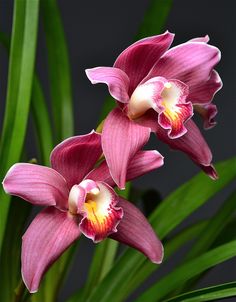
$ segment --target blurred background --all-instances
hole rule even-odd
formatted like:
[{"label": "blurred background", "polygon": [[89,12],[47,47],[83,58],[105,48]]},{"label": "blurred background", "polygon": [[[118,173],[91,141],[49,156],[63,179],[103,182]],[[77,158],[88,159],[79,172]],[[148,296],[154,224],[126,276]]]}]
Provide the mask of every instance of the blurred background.
[{"label": "blurred background", "polygon": [[[148,0],[93,1],[59,0],[59,5],[61,12],[68,44],[73,82],[74,110],[76,134],[84,134],[96,127],[103,103],[108,93],[105,85],[92,85],[85,75],[84,69],[99,66],[112,66],[116,58],[122,50],[131,44],[137,32],[145,11],[149,4]],[[234,155],[236,150],[236,91],[235,86],[236,66],[235,27],[234,23],[236,8],[235,0],[224,1],[202,0],[197,1],[179,0],[174,2],[164,30],[168,30],[176,34],[173,46],[193,38],[206,35],[210,35],[210,44],[217,46],[222,51],[222,60],[216,68],[222,78],[224,86],[220,92],[215,96],[214,103],[218,105],[217,126],[203,133],[212,150],[214,162],[228,158]],[[183,153],[170,151],[168,147],[153,137],[148,145],[149,149],[157,149],[165,158],[165,164],[162,168],[147,175],[134,182],[134,186],[140,190],[155,189],[163,197],[196,174],[199,170]],[[93,251],[93,245],[89,240],[83,239],[80,244],[76,262],[72,269],[65,289],[61,294],[61,302],[80,285],[84,282]],[[210,271],[199,286],[207,286],[236,279],[236,260],[231,260]],[[45,95],[49,97],[46,49],[41,27],[40,25],[36,66],[44,88]],[[228,188],[192,215],[181,227],[200,218],[204,218],[216,211],[230,189]],[[8,60],[4,49],[0,47],[0,118],[2,122],[6,92],[6,85]],[[9,33],[11,29],[13,6],[12,0],[0,0],[0,30]],[[31,120],[27,138],[28,158],[37,157]],[[184,250],[182,250],[178,257],[169,262],[168,268],[164,263],[155,275],[159,276],[170,270],[172,266],[181,260]],[[195,120],[201,128],[202,122],[195,116]],[[146,284],[154,283],[155,278],[151,277]],[[139,294],[137,292],[129,301]]]}]

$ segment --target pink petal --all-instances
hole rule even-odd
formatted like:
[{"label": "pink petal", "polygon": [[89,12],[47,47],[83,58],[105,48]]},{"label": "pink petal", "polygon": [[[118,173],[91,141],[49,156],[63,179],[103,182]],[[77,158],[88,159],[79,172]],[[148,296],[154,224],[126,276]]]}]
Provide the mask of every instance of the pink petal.
[{"label": "pink petal", "polygon": [[216,124],[215,117],[217,114],[218,113],[216,105],[209,103],[211,104],[201,105],[194,105],[194,110],[202,116],[204,123],[204,127],[205,129],[209,129],[215,126]]},{"label": "pink petal", "polygon": [[[147,173],[157,168],[161,167],[164,163],[163,156],[158,152],[154,150],[150,150],[152,151],[138,151],[130,162],[128,166],[126,178],[127,181],[129,181]],[[95,181],[102,181],[113,187],[115,183],[110,174],[106,161],[103,161],[100,165],[89,173],[86,177]]]},{"label": "pink petal", "polygon": [[19,163],[12,166],[5,177],[3,181],[3,186],[6,193],[20,197],[33,204],[38,205],[46,206],[55,205],[62,208],[67,208],[68,191],[67,184],[64,178],[56,171],[54,169],[38,165],[26,163]]},{"label": "pink petal", "polygon": [[163,247],[160,241],[157,237],[154,231],[148,221],[138,208],[131,203],[121,198],[120,199],[118,205],[122,207],[124,211],[124,215],[120,223],[117,228],[118,229],[117,233],[114,233],[110,235],[111,238],[118,241],[128,245],[138,250],[146,256],[153,262],[158,264],[162,262],[163,256]]},{"label": "pink petal", "polygon": [[81,210],[80,214],[84,216],[81,221],[79,226],[82,233],[87,237],[91,239],[95,242],[98,242],[104,239],[109,235],[117,231],[117,226],[122,218],[123,216],[123,212],[122,208],[116,206],[118,201],[118,197],[112,188],[106,184],[101,182],[97,182],[99,189],[99,193],[95,194],[90,193],[88,198],[84,204],[84,206]]},{"label": "pink petal", "polygon": [[69,138],[64,141],[54,148],[51,154],[51,163],[52,167],[65,177],[68,183],[69,189],[75,184],[79,184],[88,172],[92,169],[102,153],[101,144],[101,135],[93,131],[86,135],[77,136]]},{"label": "pink petal", "polygon": [[148,140],[150,135],[150,128],[143,127],[134,122],[129,120],[129,118],[118,108],[116,108],[110,112],[105,121],[102,134],[102,145],[104,154],[111,174],[115,182],[121,190],[125,188],[126,176],[128,164],[131,159],[143,146]]},{"label": "pink petal", "polygon": [[176,139],[170,139],[167,134],[166,130],[165,130],[160,127],[157,130],[157,134],[158,138],[169,145],[172,149],[176,149],[181,151],[185,153],[199,166],[211,177],[213,176],[212,170],[211,168],[212,154],[209,147],[203,137],[198,128],[192,120],[190,120],[186,123],[187,133],[183,136]]},{"label": "pink petal", "polygon": [[80,235],[80,231],[77,224],[78,224],[74,217],[70,216],[65,212],[62,212],[53,207],[49,207],[39,213],[30,225],[23,237],[22,248],[22,277],[26,286],[31,293],[33,293],[37,291],[42,278],[45,273],[48,269],[60,256]]},{"label": "pink petal", "polygon": [[110,94],[117,100],[124,103],[128,102],[129,98],[128,92],[129,84],[130,80],[125,72],[118,68],[110,67],[95,67],[97,68],[87,69],[85,71],[87,76],[91,82],[92,84],[103,83],[107,84]]},{"label": "pink petal", "polygon": [[188,41],[189,42],[199,42],[208,43],[210,39],[208,35],[207,35],[203,37],[194,38]]},{"label": "pink petal", "polygon": [[206,80],[207,81],[200,82],[194,85],[190,88],[190,92],[188,98],[187,96],[187,100],[191,101],[194,104],[207,104],[213,100],[214,96],[222,87],[222,82],[220,77],[217,72],[213,70],[210,75]]},{"label": "pink petal", "polygon": [[147,77],[142,81],[146,81],[152,77],[161,76],[167,78],[177,79],[183,82],[188,85],[190,89],[194,85],[199,84],[202,82],[206,82],[210,75],[214,66],[220,61],[220,52],[218,48],[212,46],[205,43],[189,42],[182,44],[168,50],[161,58],[153,67]]},{"label": "pink petal", "polygon": [[168,32],[163,33],[165,34],[150,37],[140,40],[130,46],[121,53],[116,60],[113,66],[124,71],[128,76],[130,80],[129,94],[131,95],[135,88],[148,73],[152,67],[166,51],[172,43],[174,36],[175,35]]}]

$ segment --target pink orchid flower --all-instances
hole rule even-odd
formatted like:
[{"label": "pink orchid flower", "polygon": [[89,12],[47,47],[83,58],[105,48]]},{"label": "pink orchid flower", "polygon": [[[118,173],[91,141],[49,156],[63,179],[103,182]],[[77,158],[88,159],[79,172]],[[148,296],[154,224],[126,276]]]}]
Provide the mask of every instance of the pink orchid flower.
[{"label": "pink orchid flower", "polygon": [[[202,116],[205,128],[212,128],[215,124],[214,118],[217,112],[216,106],[211,103],[214,95],[222,86],[221,78],[213,68],[220,61],[220,53],[217,48],[207,44],[208,36],[194,39],[169,49],[175,35],[167,31],[163,34],[146,38],[136,42],[123,51],[116,60],[113,67],[99,67],[85,70],[92,84],[101,83],[107,84],[110,93],[118,102],[119,107],[110,112],[105,121],[102,136],[103,151],[113,177],[119,187],[123,188],[125,184],[126,165],[138,148],[148,140],[150,133],[147,128],[156,133],[159,139],[170,145],[171,148],[183,151],[213,179],[217,178],[217,173],[211,164],[212,158],[211,152],[195,123],[191,119],[194,110]],[[118,165],[122,157],[123,163],[122,167]]]},{"label": "pink orchid flower", "polygon": [[[83,234],[97,243],[108,236],[113,239],[135,248],[144,254],[154,263],[161,263],[163,256],[163,247],[144,215],[133,204],[118,196],[112,188],[115,184],[109,172],[108,166],[104,160],[99,166],[94,167],[102,155],[101,140],[101,135],[93,131],[89,134],[70,138],[55,147],[51,154],[51,168],[27,163],[17,163],[8,172],[3,182],[4,190],[9,194],[18,196],[35,205],[46,206],[36,217],[28,228],[23,237],[22,250],[22,277],[28,289],[32,293],[37,291],[41,280],[46,271],[69,246]],[[130,162],[127,173],[127,178],[132,179],[163,165],[163,158],[157,151],[139,151]]]}]

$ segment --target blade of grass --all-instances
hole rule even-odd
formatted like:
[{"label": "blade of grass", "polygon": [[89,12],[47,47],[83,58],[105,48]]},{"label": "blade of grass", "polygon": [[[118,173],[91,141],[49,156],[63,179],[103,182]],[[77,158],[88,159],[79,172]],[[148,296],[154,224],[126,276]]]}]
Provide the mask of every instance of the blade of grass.
[{"label": "blade of grass", "polygon": [[31,108],[36,131],[36,136],[38,139],[38,145],[39,147],[41,160],[44,165],[50,166],[50,159],[49,161],[50,154],[53,148],[53,137],[50,120],[42,89],[39,80],[35,74],[33,80],[32,95],[32,99]]},{"label": "blade of grass", "polygon": [[[24,0],[26,1],[15,1],[14,6],[13,24],[11,42],[7,94],[6,106],[0,145],[0,161],[1,165],[0,172],[0,179],[2,179],[9,167],[20,159],[24,141],[28,118],[31,93],[32,81],[36,48],[36,43],[38,23],[38,17],[39,1]],[[0,252],[2,243],[9,206],[9,196],[6,195],[1,187],[0,192]]]},{"label": "blade of grass", "polygon": [[[172,5],[172,0],[151,0],[147,9],[144,15],[144,17],[134,41],[150,36],[159,34],[162,32]],[[114,100],[111,96],[108,96],[105,100],[101,113],[99,121],[99,123],[104,119],[105,119],[107,115],[116,105],[116,104]]]},{"label": "blade of grass", "polygon": [[229,297],[236,297],[236,282],[229,282],[231,283],[226,283],[215,286],[204,288],[194,291],[187,293],[185,293],[179,296],[171,298],[172,299],[164,300],[163,302],[192,302],[213,301],[218,301],[218,299],[221,299]]},{"label": "blade of grass", "polygon": [[[219,180],[215,182],[209,179],[201,172],[190,180],[181,186],[167,197],[163,201],[156,209],[151,216],[150,220],[155,230],[161,239],[165,237],[178,225],[187,217],[208,200],[232,181],[236,176],[236,158],[234,158],[218,163],[216,166],[220,176]],[[141,254],[129,248],[117,261],[117,262],[88,299],[88,302],[97,300],[101,302],[107,302],[115,297],[115,301],[122,301],[124,295],[126,296],[129,291],[127,287],[131,279],[139,272],[140,276],[138,287],[145,279],[142,278],[142,271],[141,267],[148,271],[148,276],[158,267],[154,265]],[[123,290],[125,286],[126,291]]]},{"label": "blade of grass", "polygon": [[[229,223],[232,219],[233,214],[235,213],[236,207],[236,190],[230,196],[223,204],[219,209],[215,215],[211,218],[206,226],[199,235],[199,237],[189,251],[186,256],[184,260],[185,261],[192,259],[197,256],[208,250],[216,239]],[[198,277],[188,282],[182,287],[177,289],[176,295],[187,290],[189,290],[198,278]]]},{"label": "blade of grass", "polygon": [[[31,109],[33,114],[33,118],[36,130],[36,135],[38,138],[38,143],[40,151],[41,162],[45,165],[49,166],[49,159],[50,153],[53,148],[53,136],[51,127],[50,120],[46,104],[41,85],[38,78],[35,73],[33,79],[32,92]],[[4,47],[9,54],[10,46],[10,40],[8,36],[4,33],[0,31],[0,42]]]},{"label": "blade of grass", "polygon": [[[21,242],[21,238],[23,234],[23,229],[25,225],[26,218],[30,213],[32,206],[28,203],[24,202],[17,197],[13,197],[11,200],[10,209],[7,222],[5,236],[4,235],[2,254],[0,260],[1,273],[0,276],[0,301],[12,301],[14,296],[14,290],[18,284],[18,280],[21,278],[20,273],[20,258]],[[6,261],[6,259],[10,259],[10,261]]]},{"label": "blade of grass", "polygon": [[212,267],[236,256],[236,241],[232,241],[207,252],[200,256],[194,259],[189,261],[176,269],[156,283],[138,298],[135,302],[145,302],[147,301],[152,302],[163,301],[163,298],[169,293],[183,284],[187,280]]},{"label": "blade of grass", "polygon": [[56,135],[57,143],[63,139],[73,135],[73,126],[74,128],[73,116],[71,83],[70,70],[67,46],[66,44],[62,22],[56,0],[41,0],[44,30],[46,35],[46,40],[48,55],[48,61],[50,82],[50,86],[53,116]]}]

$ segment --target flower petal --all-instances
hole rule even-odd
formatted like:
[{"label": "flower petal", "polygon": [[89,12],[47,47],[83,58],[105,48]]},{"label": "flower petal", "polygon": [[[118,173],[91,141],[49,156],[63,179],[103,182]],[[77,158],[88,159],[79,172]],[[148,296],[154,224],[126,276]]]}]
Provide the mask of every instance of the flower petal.
[{"label": "flower petal", "polygon": [[169,145],[172,149],[176,149],[181,151],[185,153],[199,166],[212,178],[215,179],[214,174],[216,174],[212,172],[213,167],[211,164],[212,159],[212,155],[209,147],[203,137],[198,128],[192,120],[189,120],[185,125],[187,129],[187,133],[183,136],[179,138],[175,139],[169,139],[167,132],[163,128],[159,127],[157,129],[157,134],[158,138]]},{"label": "flower petal", "polygon": [[129,120],[127,116],[118,108],[116,108],[110,112],[105,121],[102,134],[102,146],[105,157],[112,176],[115,182],[121,190],[125,188],[126,176],[128,164],[131,159],[143,146],[148,140],[150,135],[150,128],[143,127],[134,122]]},{"label": "flower petal", "polygon": [[128,245],[138,250],[146,256],[153,262],[158,264],[162,262],[163,256],[163,247],[160,241],[157,237],[154,231],[146,218],[137,207],[136,207],[131,203],[120,197],[118,205],[122,207],[124,211],[124,215],[122,219],[117,228],[117,233],[110,234],[110,238],[118,241]]},{"label": "flower petal", "polygon": [[207,104],[213,100],[215,94],[221,89],[223,85],[220,77],[217,72],[213,70],[210,75],[209,78],[204,81],[200,82],[195,85],[192,86],[190,90],[189,97],[188,95],[187,100],[191,101],[194,104]]},{"label": "flower petal", "polygon": [[92,169],[102,153],[101,144],[101,135],[93,131],[86,135],[77,136],[69,138],[65,140],[61,143],[55,147],[51,154],[51,163],[52,167],[65,177],[68,183],[69,189],[75,184],[79,184],[88,172]]},{"label": "flower petal", "polygon": [[189,42],[201,42],[208,43],[210,39],[208,35],[207,35],[203,37],[200,37],[194,38],[188,41]]},{"label": "flower petal", "polygon": [[118,68],[110,67],[95,67],[97,68],[87,69],[85,70],[87,77],[88,77],[92,84],[103,83],[107,84],[110,93],[112,97],[121,102],[124,103],[128,102],[129,98],[128,92],[129,84],[130,80],[125,72]]},{"label": "flower petal", "polygon": [[20,197],[33,204],[37,205],[48,206],[53,205],[57,206],[61,208],[67,208],[67,201],[69,192],[67,186],[65,179],[56,171],[54,169],[34,164],[24,163],[19,163],[12,166],[6,175],[3,181],[3,186],[6,193]]},{"label": "flower petal", "polygon": [[47,270],[60,256],[81,234],[78,225],[78,223],[73,216],[68,216],[68,213],[60,211],[53,207],[49,207],[40,212],[29,226],[23,237],[22,248],[22,277],[26,286],[31,293],[37,292],[41,279]]},{"label": "flower petal", "polygon": [[153,77],[160,76],[167,78],[167,79],[172,78],[177,79],[183,82],[188,85],[191,90],[191,86],[204,82],[208,79],[212,71],[214,66],[220,61],[220,52],[218,48],[212,46],[205,43],[195,42],[188,42],[183,44],[182,44],[168,50],[161,58],[153,67],[150,72],[147,76],[143,81],[144,82]]},{"label": "flower petal", "polygon": [[[164,163],[163,157],[160,153],[155,150],[152,150],[148,151],[138,151],[135,155],[131,160],[128,166],[126,178],[127,181],[129,181],[147,173],[162,166]],[[100,165],[89,173],[86,177],[95,181],[102,181],[113,187],[115,184],[114,180],[112,178],[107,165],[106,161],[103,161]]]},{"label": "flower petal", "polygon": [[161,126],[165,129],[169,129],[168,131],[168,135],[171,139],[175,139],[184,135],[187,131],[186,127],[184,126],[185,122],[191,118],[193,114],[193,110],[192,105],[191,103],[187,103],[185,104],[176,104],[174,110],[168,110],[168,108],[164,111],[159,114],[158,121]]},{"label": "flower petal", "polygon": [[163,34],[142,39],[133,44],[127,48],[119,55],[114,64],[114,67],[118,68],[124,71],[128,76],[130,80],[129,95],[131,95],[135,88],[148,73],[152,67],[166,51],[172,43],[175,34],[169,33],[168,31]]},{"label": "flower petal", "polygon": [[205,129],[209,129],[215,126],[216,124],[216,123],[215,119],[214,119],[218,112],[217,109],[216,105],[209,103],[211,104],[201,105],[194,105],[194,110],[202,116],[204,123],[204,127]]},{"label": "flower petal", "polygon": [[95,242],[98,242],[104,239],[109,235],[117,231],[117,226],[122,218],[123,214],[123,210],[119,207],[115,207],[118,201],[118,197],[112,188],[106,184],[101,182],[97,182],[100,192],[95,194],[90,193],[87,195],[86,202],[81,210],[80,214],[84,216],[81,221],[79,226],[82,233],[87,237],[91,239]]}]

